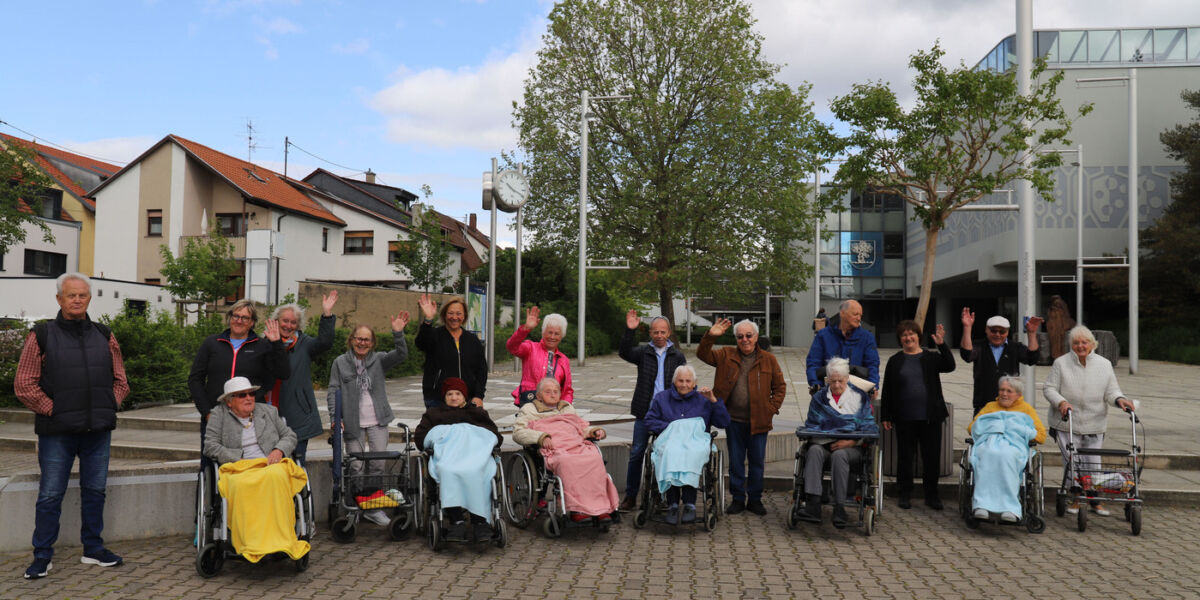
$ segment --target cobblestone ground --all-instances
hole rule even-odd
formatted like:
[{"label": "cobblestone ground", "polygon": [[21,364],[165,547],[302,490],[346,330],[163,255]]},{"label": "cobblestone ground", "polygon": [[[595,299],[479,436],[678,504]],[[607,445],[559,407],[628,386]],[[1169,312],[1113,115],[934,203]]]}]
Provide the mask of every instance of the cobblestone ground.
[{"label": "cobblestone ground", "polygon": [[772,493],[765,498],[770,512],[765,518],[744,514],[726,517],[711,534],[697,528],[675,529],[655,523],[636,531],[627,519],[606,535],[590,529],[568,531],[562,539],[550,540],[532,531],[512,531],[509,548],[477,550],[452,545],[438,554],[429,551],[422,538],[390,543],[381,528],[361,529],[355,544],[332,543],[326,530],[319,531],[309,570],[297,575],[289,563],[248,564],[230,560],[213,580],[197,576],[190,539],[166,538],[114,543],[111,548],[125,557],[125,565],[107,569],[79,564],[79,549],[68,549],[56,556],[53,570],[46,579],[25,582],[20,575],[30,559],[28,554],[0,554],[0,572],[5,573],[0,598],[480,598],[902,598],[1098,598],[1113,595],[1134,598],[1200,598],[1200,571],[1193,548],[1200,535],[1200,509],[1146,507],[1143,535],[1131,537],[1127,524],[1119,517],[1090,518],[1087,533],[1076,532],[1073,519],[1051,517],[1045,535],[1032,535],[1013,527],[985,526],[967,531],[949,502],[945,513],[932,512],[918,503],[911,511],[899,511],[890,500],[874,537],[865,537],[860,529],[836,530],[826,523],[788,531],[783,524],[788,494]]}]

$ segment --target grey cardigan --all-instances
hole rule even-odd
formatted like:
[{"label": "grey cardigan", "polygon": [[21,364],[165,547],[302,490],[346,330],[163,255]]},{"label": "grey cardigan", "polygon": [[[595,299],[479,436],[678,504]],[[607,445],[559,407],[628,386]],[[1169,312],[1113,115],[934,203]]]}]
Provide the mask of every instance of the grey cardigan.
[{"label": "grey cardigan", "polygon": [[[211,411],[205,434],[204,455],[215,460],[219,465],[243,459],[242,437],[243,425],[223,402]],[[255,403],[252,415],[255,434],[257,442],[265,455],[276,449],[280,450],[286,458],[291,455],[297,443],[297,438],[294,432],[289,429],[274,407],[264,403]]]},{"label": "grey cardigan", "polygon": [[[334,360],[331,370],[327,396],[327,406],[332,424],[336,408],[335,403],[337,390],[342,389],[342,403],[343,439],[358,439],[360,431],[359,418],[361,392],[357,379],[357,372],[353,351],[348,351]],[[364,360],[365,372],[370,379],[370,395],[373,402],[376,418],[380,425],[388,426],[395,418],[387,399],[385,384],[385,372],[406,360],[409,356],[403,331],[393,333],[395,347],[390,353],[370,352]]]}]

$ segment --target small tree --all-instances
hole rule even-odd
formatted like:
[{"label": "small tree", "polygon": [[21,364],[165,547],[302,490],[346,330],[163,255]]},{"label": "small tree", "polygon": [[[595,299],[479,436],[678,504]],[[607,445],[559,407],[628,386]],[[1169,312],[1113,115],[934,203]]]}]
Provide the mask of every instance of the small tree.
[{"label": "small tree", "polygon": [[[440,291],[445,283],[450,279],[446,272],[452,263],[448,245],[440,221],[439,215],[431,208],[423,208],[418,206],[413,209],[414,226],[407,239],[398,236],[395,271],[399,274],[406,270],[414,287],[428,291]],[[428,186],[422,186],[425,191],[428,199]]]},{"label": "small tree", "polygon": [[53,182],[35,165],[35,152],[20,141],[10,138],[6,143],[0,143],[0,255],[5,254],[9,248],[24,241],[26,237],[25,224],[36,225],[42,232],[44,242],[53,243],[54,238],[49,227],[41,217],[43,190],[53,186]]},{"label": "small tree", "polygon": [[[1000,73],[961,65],[950,71],[941,62],[944,51],[936,43],[930,51],[918,51],[909,61],[914,71],[915,107],[905,110],[888,84],[879,82],[854,85],[851,94],[832,100],[833,114],[850,127],[850,133],[841,140],[841,149],[849,154],[836,173],[835,183],[844,189],[877,191],[897,195],[913,207],[926,232],[923,279],[915,320],[923,325],[931,293],[938,236],[952,212],[973,203],[1019,179],[1029,180],[1041,198],[1052,202],[1053,169],[1062,163],[1059,153],[1038,154],[1040,149],[1057,144],[1067,145],[1072,122],[1056,96],[1056,90],[1064,75],[1062,70],[1033,86],[1030,95],[1019,96],[1015,72]],[[1044,61],[1037,62],[1030,79],[1036,82],[1046,69]],[[1079,117],[1091,111],[1090,103],[1079,107]]]},{"label": "small tree", "polygon": [[178,258],[174,256],[167,245],[160,245],[160,254],[163,260],[161,274],[166,281],[163,287],[177,298],[199,302],[206,305],[212,304],[236,291],[242,281],[241,277],[230,278],[237,268],[233,244],[220,233],[214,222],[209,224],[209,234],[206,238],[190,237]]}]

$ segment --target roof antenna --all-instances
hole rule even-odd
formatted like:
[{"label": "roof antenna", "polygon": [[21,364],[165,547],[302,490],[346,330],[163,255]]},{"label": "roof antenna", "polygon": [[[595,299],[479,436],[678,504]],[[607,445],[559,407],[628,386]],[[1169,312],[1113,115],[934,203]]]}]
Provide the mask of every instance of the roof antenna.
[{"label": "roof antenna", "polygon": [[247,119],[246,126],[247,137],[248,155],[247,161],[253,163],[252,154],[257,149],[257,145],[254,141],[254,135],[256,131],[250,119]]}]

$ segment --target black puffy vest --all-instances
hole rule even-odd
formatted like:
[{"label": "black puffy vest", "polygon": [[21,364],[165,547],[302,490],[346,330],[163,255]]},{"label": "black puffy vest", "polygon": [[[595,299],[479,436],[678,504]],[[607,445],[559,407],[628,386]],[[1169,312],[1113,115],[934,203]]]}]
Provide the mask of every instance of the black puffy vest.
[{"label": "black puffy vest", "polygon": [[57,318],[46,323],[45,344],[40,347],[43,357],[40,386],[53,402],[53,412],[51,416],[36,415],[35,420],[35,433],[39,435],[68,434],[111,430],[115,428],[117,407],[113,393],[112,357],[106,332],[88,319],[77,321],[63,319],[61,312]]}]

